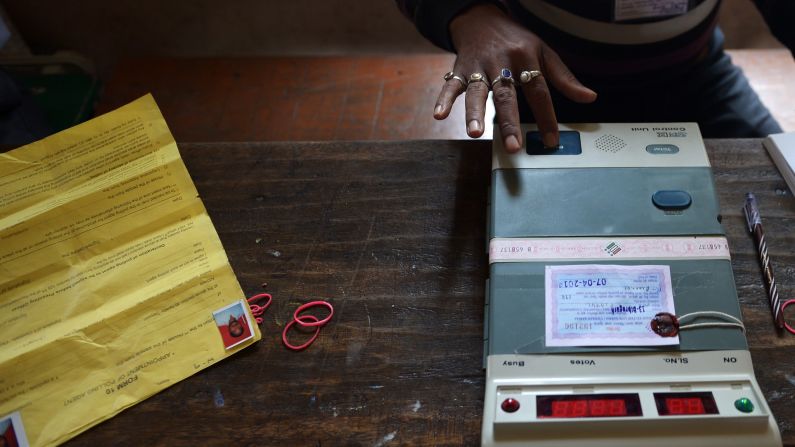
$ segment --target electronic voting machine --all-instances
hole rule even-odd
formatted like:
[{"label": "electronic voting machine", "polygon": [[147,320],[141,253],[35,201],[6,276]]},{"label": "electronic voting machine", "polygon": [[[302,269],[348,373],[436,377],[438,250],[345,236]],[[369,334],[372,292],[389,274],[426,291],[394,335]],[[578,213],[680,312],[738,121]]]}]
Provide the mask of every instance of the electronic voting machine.
[{"label": "electronic voting machine", "polygon": [[561,146],[552,150],[544,148],[534,125],[523,125],[526,146],[516,154],[505,153],[499,135],[495,135],[488,222],[490,268],[486,289],[484,352],[487,374],[481,444],[499,446],[775,446],[781,444],[780,432],[754,376],[732,272],[728,246],[721,224],[710,164],[696,123],[660,124],[589,124],[561,126]]}]

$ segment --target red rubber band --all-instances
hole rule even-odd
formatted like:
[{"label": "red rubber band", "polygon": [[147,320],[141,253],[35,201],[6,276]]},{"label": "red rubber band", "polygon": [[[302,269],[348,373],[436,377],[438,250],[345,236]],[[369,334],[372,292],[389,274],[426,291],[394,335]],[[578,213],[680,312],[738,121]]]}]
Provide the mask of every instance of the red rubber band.
[{"label": "red rubber band", "polygon": [[[296,322],[303,327],[319,327],[328,323],[334,314],[333,306],[328,301],[317,300],[319,301],[313,301],[302,305],[295,310],[293,318]],[[303,319],[311,316],[312,315],[298,316],[301,312],[313,307],[317,307],[318,306],[326,306],[329,310],[329,315],[323,319],[319,320],[313,316],[314,322],[304,322]]]},{"label": "red rubber band", "polygon": [[[250,308],[255,319],[258,324],[262,324],[264,320],[260,317],[271,304],[272,302],[272,296],[266,293],[262,293],[253,296],[247,299]],[[257,305],[251,303],[263,298],[267,298],[267,302],[263,305]]]},{"label": "red rubber band", "polygon": [[785,301],[781,306],[780,312],[781,311],[784,322],[784,326],[786,330],[792,334],[795,334],[795,328],[794,328],[787,323],[786,317],[784,314],[785,308],[791,304],[795,304],[795,299],[792,299]]},{"label": "red rubber band", "polygon": [[[284,345],[288,348],[295,351],[299,351],[304,349],[311,345],[316,339],[320,331],[320,326],[316,327],[314,334],[308,341],[301,345],[297,346],[291,344],[287,339],[287,334],[289,330],[299,320],[291,320],[285,327],[282,334],[282,340]],[[311,319],[315,320],[315,322],[319,321],[317,318],[311,315],[307,315],[301,318]]]}]

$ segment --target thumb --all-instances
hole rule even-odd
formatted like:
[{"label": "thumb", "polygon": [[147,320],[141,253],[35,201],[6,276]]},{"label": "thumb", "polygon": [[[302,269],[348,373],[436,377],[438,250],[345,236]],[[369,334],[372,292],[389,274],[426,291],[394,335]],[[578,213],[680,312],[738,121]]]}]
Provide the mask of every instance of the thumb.
[{"label": "thumb", "polygon": [[565,96],[573,101],[580,103],[590,103],[596,100],[598,94],[581,83],[568,68],[554,51],[547,47],[542,50],[543,65],[546,72],[544,75],[549,82],[560,92]]}]

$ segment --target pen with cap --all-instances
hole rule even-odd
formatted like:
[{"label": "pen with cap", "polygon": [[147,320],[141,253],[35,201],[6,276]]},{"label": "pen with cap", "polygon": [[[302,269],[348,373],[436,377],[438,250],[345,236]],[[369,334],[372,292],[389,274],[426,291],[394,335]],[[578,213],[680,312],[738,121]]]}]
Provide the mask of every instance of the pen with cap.
[{"label": "pen with cap", "polygon": [[753,235],[757,245],[758,253],[762,268],[771,308],[776,325],[780,329],[784,329],[784,320],[776,283],[769,257],[764,233],[758,208],[755,197],[752,193],[747,193],[745,202],[744,211],[749,230]]}]

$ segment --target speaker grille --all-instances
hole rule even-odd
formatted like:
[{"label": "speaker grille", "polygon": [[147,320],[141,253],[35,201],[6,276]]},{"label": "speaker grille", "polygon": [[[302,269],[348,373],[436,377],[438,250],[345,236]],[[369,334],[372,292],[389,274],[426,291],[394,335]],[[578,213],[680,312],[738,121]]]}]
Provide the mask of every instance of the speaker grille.
[{"label": "speaker grille", "polygon": [[626,147],[626,143],[620,138],[610,134],[606,134],[599,137],[595,140],[595,147],[598,149],[606,152],[615,153]]}]

